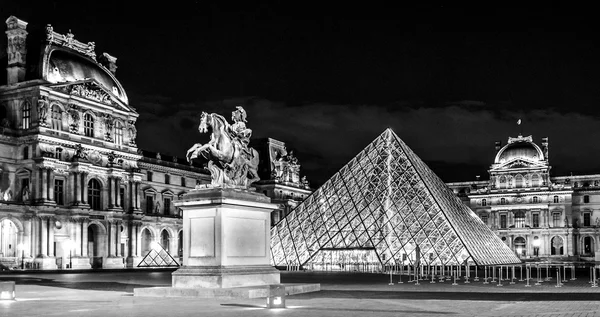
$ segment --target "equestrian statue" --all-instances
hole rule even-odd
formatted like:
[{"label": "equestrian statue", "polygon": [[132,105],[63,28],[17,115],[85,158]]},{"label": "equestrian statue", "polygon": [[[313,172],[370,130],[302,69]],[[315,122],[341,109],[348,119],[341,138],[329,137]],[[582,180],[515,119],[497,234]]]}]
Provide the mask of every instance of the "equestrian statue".
[{"label": "equestrian statue", "polygon": [[188,150],[186,155],[188,162],[198,157],[208,160],[208,168],[211,174],[211,186],[216,187],[249,188],[251,184],[259,180],[258,172],[259,156],[256,150],[248,146],[252,132],[251,129],[246,128],[246,113],[242,106],[237,106],[235,111],[232,112],[232,119],[234,123],[230,125],[224,117],[218,114],[202,112],[198,129],[200,133],[205,133],[209,132],[209,126],[211,131],[210,141],[205,144],[197,143]]}]

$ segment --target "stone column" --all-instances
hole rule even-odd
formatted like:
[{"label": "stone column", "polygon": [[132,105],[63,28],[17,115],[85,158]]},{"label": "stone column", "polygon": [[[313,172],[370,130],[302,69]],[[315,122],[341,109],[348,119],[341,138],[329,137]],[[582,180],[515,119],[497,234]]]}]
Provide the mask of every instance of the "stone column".
[{"label": "stone column", "polygon": [[87,257],[88,255],[88,227],[89,221],[88,219],[84,219],[81,223],[81,228],[82,238],[81,242],[82,256]]},{"label": "stone column", "polygon": [[40,253],[43,256],[47,256],[48,246],[48,232],[47,219],[45,218],[41,218],[40,221],[41,225],[40,226],[40,244],[41,248]]},{"label": "stone column", "polygon": [[81,179],[82,185],[81,183],[82,193],[81,200],[84,205],[88,205],[90,203],[86,200],[88,200],[88,184],[87,186],[88,181],[88,177],[89,173],[87,172],[82,172],[81,175]]},{"label": "stone column", "polygon": [[36,225],[37,219],[36,217],[32,217],[29,219],[30,237],[30,251],[29,256],[33,257],[37,255],[37,241],[39,232]]},{"label": "stone column", "polygon": [[73,205],[79,205],[80,201],[80,193],[79,195],[80,186],[78,178],[78,172],[73,172]]},{"label": "stone column", "polygon": [[48,199],[51,201],[55,201],[54,192],[55,189],[54,184],[54,169],[49,169],[48,172]]},{"label": "stone column", "polygon": [[47,170],[45,167],[41,167],[43,168],[40,168],[40,172],[41,176],[40,175],[41,191],[41,197],[40,197],[42,201],[46,201],[48,197],[47,195],[48,187],[48,183],[47,185],[48,177]]},{"label": "stone column", "polygon": [[115,227],[116,225],[116,246],[115,248],[116,252],[116,256],[120,256],[124,255],[121,249],[121,237],[122,239],[121,230],[121,222],[119,221],[117,221]]},{"label": "stone column", "polygon": [[48,234],[48,255],[52,257],[56,256],[55,255],[54,241],[55,241],[54,237],[55,221],[53,218],[48,218],[47,220]]},{"label": "stone column", "polygon": [[109,176],[108,179],[108,188],[109,208],[114,208],[115,204],[114,197],[114,178],[111,176]]},{"label": "stone column", "polygon": [[122,208],[120,201],[121,200],[120,193],[120,178],[116,177],[114,180],[115,186],[115,194],[116,198],[115,205],[117,208]]},{"label": "stone column", "polygon": [[82,241],[82,236],[81,223],[81,219],[77,219],[77,221],[75,224],[75,252],[74,250],[75,255],[80,256],[82,255],[82,247],[81,249]]},{"label": "stone column", "polygon": [[113,235],[113,224],[109,219],[107,226],[107,239],[108,253],[107,253],[109,257],[114,255],[114,251],[113,240],[114,240]]},{"label": "stone column", "polygon": [[140,225],[139,223],[135,225],[135,256],[139,256],[141,253],[141,246],[139,242],[139,233]]},{"label": "stone column", "polygon": [[140,205],[141,195],[139,188],[139,182],[135,182],[135,195],[136,199],[135,204],[135,209],[138,210],[140,209]]}]

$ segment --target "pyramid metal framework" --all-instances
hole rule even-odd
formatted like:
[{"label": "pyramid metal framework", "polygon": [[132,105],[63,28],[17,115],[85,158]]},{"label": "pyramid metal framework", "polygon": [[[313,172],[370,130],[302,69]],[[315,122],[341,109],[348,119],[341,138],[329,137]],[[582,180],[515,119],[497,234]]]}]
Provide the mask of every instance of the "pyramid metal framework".
[{"label": "pyramid metal framework", "polygon": [[159,243],[153,248],[152,248],[140,262],[137,267],[179,267],[179,265],[175,259],[171,256],[169,252],[164,249]]},{"label": "pyramid metal framework", "polygon": [[391,129],[387,129],[323,185],[271,229],[272,264],[277,266],[294,265],[305,265],[309,260],[317,258],[319,254],[334,250],[370,250],[381,265],[449,265],[466,264],[489,265],[512,264],[521,262],[514,252],[493,233],[470,208],[465,205],[445,184]]}]

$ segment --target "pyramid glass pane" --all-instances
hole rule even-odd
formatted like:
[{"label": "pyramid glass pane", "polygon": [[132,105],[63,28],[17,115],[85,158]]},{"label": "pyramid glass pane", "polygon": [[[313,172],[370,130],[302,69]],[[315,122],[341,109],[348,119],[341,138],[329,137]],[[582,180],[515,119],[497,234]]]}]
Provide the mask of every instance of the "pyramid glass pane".
[{"label": "pyramid glass pane", "polygon": [[308,264],[313,268],[348,270],[359,268],[366,270],[387,265],[427,263],[437,265],[455,265],[467,262],[482,265],[512,264],[521,262],[517,256],[466,206],[454,194],[394,132],[388,129],[378,137],[329,180],[275,226],[271,229],[273,264],[278,266]]}]

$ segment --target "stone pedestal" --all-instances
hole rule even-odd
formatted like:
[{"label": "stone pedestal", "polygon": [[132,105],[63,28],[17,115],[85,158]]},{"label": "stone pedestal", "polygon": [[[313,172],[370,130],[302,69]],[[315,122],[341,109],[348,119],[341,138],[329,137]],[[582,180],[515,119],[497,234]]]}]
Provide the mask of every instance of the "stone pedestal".
[{"label": "stone pedestal", "polygon": [[137,266],[141,261],[144,258],[142,257],[138,257],[130,256],[126,258],[125,268],[137,268]]},{"label": "stone pedestal", "polygon": [[[90,258],[88,257],[79,256],[75,256],[71,258],[72,269],[91,269]],[[68,259],[66,263],[70,263],[68,261]]]},{"label": "stone pedestal", "polygon": [[56,257],[51,257],[44,255],[38,255],[33,261],[35,270],[36,269],[45,270],[53,270],[57,269],[56,261]]},{"label": "stone pedestal", "polygon": [[225,288],[276,284],[280,283],[279,271],[270,265],[270,213],[277,208],[265,195],[245,190],[222,188],[206,188],[191,191],[175,202],[175,206],[183,209],[183,266],[172,274],[172,288]]},{"label": "stone pedestal", "polygon": [[125,263],[123,259],[123,257],[109,256],[109,258],[108,256],[103,264],[103,268],[108,269],[121,269],[125,267]]}]

